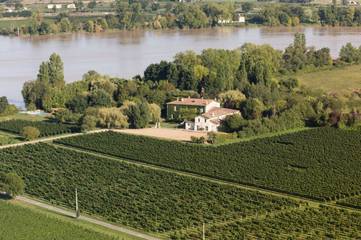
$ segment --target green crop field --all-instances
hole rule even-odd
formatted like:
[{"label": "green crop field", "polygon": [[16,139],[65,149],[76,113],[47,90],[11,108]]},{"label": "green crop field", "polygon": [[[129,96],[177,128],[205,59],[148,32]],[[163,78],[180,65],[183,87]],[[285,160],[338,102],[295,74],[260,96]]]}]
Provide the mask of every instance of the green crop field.
[{"label": "green crop field", "polygon": [[215,178],[264,188],[320,200],[336,199],[361,193],[361,133],[357,131],[348,131],[329,128],[320,128],[279,136],[213,147],[169,141],[140,136],[129,135],[110,132],[93,134],[59,140],[60,143],[125,158],[130,160],[144,162],[156,165]]},{"label": "green crop field", "polygon": [[299,80],[301,84],[314,89],[321,89],[327,92],[344,93],[349,93],[356,89],[361,89],[361,65],[352,65],[348,66],[317,71],[305,73],[298,73],[294,76]]},{"label": "green crop field", "polygon": [[163,233],[201,225],[203,222],[210,223],[227,221],[257,214],[261,214],[299,206],[299,202],[280,197],[260,193],[198,179],[129,164],[120,161],[101,158],[61,148],[57,148],[47,144],[38,144],[0,150],[0,172],[6,172],[15,171],[25,179],[27,193],[55,204],[74,208],[74,189],[77,188],[79,193],[79,203],[82,211],[100,216],[109,221],[155,233]]},{"label": "green crop field", "polygon": [[[241,221],[235,221],[227,224],[213,225],[207,227],[206,235],[206,239],[212,240],[257,239],[345,239],[361,239],[361,214],[328,207],[312,208],[307,207],[304,209],[300,209],[288,211],[273,215],[271,214],[263,218]],[[196,240],[202,230],[198,228],[198,232],[188,233],[178,236],[186,239],[192,239]]]},{"label": "green crop field", "polygon": [[8,121],[0,121],[0,130],[1,130],[17,134],[21,133],[22,129],[25,127],[30,126],[39,129],[40,133],[40,137],[50,136],[55,135],[75,132],[79,131],[79,128],[73,125],[59,124],[51,123],[42,121],[38,121],[16,120],[10,120]]},{"label": "green crop field", "polygon": [[121,239],[128,240],[128,238],[118,238],[100,233],[88,228],[82,227],[72,223],[70,220],[61,220],[58,218],[52,217],[45,213],[38,210],[31,209],[21,206],[8,203],[0,199],[0,240],[50,240],[48,239],[59,240],[73,239],[80,240],[110,240]]},{"label": "green crop field", "polygon": [[338,204],[341,205],[347,206],[355,208],[361,209],[361,196],[354,196],[349,198],[348,198],[337,201]]}]

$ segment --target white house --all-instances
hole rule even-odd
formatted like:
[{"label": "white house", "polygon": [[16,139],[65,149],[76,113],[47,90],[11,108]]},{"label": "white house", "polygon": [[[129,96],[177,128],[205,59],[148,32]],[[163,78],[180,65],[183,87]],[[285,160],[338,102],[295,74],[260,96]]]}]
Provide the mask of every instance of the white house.
[{"label": "white house", "polygon": [[72,4],[68,4],[67,7],[67,9],[76,9],[76,6],[73,2]]},{"label": "white house", "polygon": [[62,8],[62,4],[48,4],[47,7],[49,9],[55,9],[53,8],[57,9],[61,9]]}]

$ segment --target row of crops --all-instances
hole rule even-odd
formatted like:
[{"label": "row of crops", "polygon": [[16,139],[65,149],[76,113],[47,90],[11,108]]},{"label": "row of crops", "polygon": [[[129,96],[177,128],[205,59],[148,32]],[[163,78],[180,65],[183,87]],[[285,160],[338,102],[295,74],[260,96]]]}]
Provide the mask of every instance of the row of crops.
[{"label": "row of crops", "polygon": [[40,132],[40,137],[44,137],[49,136],[62,134],[75,132],[79,131],[79,127],[78,127],[74,125],[62,124],[58,124],[49,122],[39,121],[17,120],[10,120],[8,121],[0,121],[0,130],[1,130],[17,134],[21,133],[24,127],[28,127],[29,126],[37,128]]},{"label": "row of crops", "polygon": [[[328,207],[314,208],[307,207],[306,209],[299,210],[295,210],[269,216],[263,219],[255,219],[247,221],[235,221],[231,223],[206,227],[206,239],[213,240],[256,239],[342,239],[361,239],[361,214],[336,209]],[[179,232],[172,237],[172,239],[177,239],[198,240],[202,230],[200,229],[191,233],[183,232]]]},{"label": "row of crops", "polygon": [[337,204],[345,206],[350,207],[361,209],[361,196],[355,196],[348,198],[337,201]]},{"label": "row of crops", "polygon": [[59,141],[59,143],[73,146],[133,160],[203,175],[224,180],[236,182],[312,198],[319,200],[328,200],[342,198],[360,193],[361,189],[361,133],[357,131],[348,131],[329,128],[320,128],[286,135],[214,147],[182,143],[180,142],[163,140],[140,136],[121,134],[112,132],[100,133],[64,139]]},{"label": "row of crops", "polygon": [[66,222],[29,209],[4,202],[5,201],[0,200],[0,239],[23,240],[34,240],[65,239],[88,240],[115,240],[115,238],[87,229],[81,227],[77,225]]},{"label": "row of crops", "polygon": [[202,225],[203,222],[209,223],[226,221],[256,214],[265,214],[278,210],[298,207],[299,203],[287,199],[245,190],[235,187],[215,183],[133,165],[114,160],[110,160],[52,146],[44,143],[0,150],[0,172],[10,172],[14,171],[25,179],[27,193],[33,196],[44,199],[53,203],[70,207],[74,207],[74,189],[78,189],[80,207],[82,211],[101,216],[110,221],[151,232],[165,232]]}]

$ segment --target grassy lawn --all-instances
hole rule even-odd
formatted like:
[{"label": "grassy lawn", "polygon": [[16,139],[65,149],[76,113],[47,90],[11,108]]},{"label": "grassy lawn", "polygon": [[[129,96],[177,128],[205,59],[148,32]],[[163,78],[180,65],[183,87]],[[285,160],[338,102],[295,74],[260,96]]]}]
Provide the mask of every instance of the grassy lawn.
[{"label": "grassy lawn", "polygon": [[357,89],[361,88],[361,65],[351,65],[353,66],[348,66],[331,69],[305,73],[298,73],[294,76],[300,81],[301,84],[314,89],[321,89],[328,92],[347,93],[351,92],[353,89]]},{"label": "grassy lawn", "polygon": [[20,142],[20,139],[18,137],[7,134],[4,133],[0,131],[0,146],[11,144],[14,144]]},{"label": "grassy lawn", "polygon": [[7,239],[18,240],[22,239],[35,240],[62,239],[93,240],[136,240],[137,238],[130,237],[126,235],[116,232],[85,222],[77,220],[46,211],[39,208],[27,205],[17,201],[13,201],[7,202],[3,200],[0,200],[0,220],[1,224],[0,233],[0,240]]},{"label": "grassy lawn", "polygon": [[40,121],[47,120],[47,117],[42,115],[43,116],[37,115],[33,115],[22,113],[17,113],[17,114],[9,116],[0,116],[0,121],[17,120],[23,120],[36,121]]}]

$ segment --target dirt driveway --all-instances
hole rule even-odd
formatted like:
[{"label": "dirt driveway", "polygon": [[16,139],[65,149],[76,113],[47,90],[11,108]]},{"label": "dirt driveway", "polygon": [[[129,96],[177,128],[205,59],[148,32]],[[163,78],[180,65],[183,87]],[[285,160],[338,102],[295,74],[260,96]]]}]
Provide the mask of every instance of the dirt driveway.
[{"label": "dirt driveway", "polygon": [[183,141],[190,141],[191,137],[192,136],[199,137],[203,136],[204,137],[208,136],[206,132],[189,131],[181,129],[158,128],[146,128],[144,129],[134,129],[114,130],[119,132],[137,135],[141,135],[159,138],[163,138],[167,139]]}]

